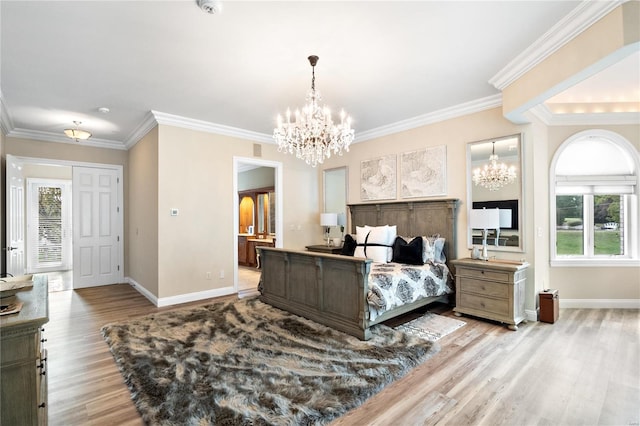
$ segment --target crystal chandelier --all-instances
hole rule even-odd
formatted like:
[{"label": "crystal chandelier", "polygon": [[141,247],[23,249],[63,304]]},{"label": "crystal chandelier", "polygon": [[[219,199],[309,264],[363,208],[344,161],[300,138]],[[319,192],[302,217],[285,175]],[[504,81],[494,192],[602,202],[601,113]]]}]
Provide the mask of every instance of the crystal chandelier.
[{"label": "crystal chandelier", "polygon": [[499,156],[495,154],[495,142],[493,142],[492,153],[489,158],[489,163],[482,168],[478,168],[473,171],[473,182],[476,184],[484,187],[491,191],[495,191],[508,184],[514,182],[517,176],[516,171],[514,166],[508,166],[503,163],[498,163]]},{"label": "crystal chandelier", "polygon": [[308,59],[312,67],[312,80],[311,89],[306,98],[307,103],[301,110],[296,110],[294,122],[291,121],[291,111],[287,109],[285,122],[278,114],[278,127],[274,129],[273,137],[278,144],[278,151],[291,154],[295,153],[297,158],[302,159],[313,167],[330,157],[332,153],[342,155],[343,148],[347,153],[354,138],[354,131],[351,127],[351,118],[341,111],[339,124],[334,125],[329,108],[321,107],[318,103],[321,99],[320,93],[315,88],[315,67],[319,58],[315,56],[309,56]]}]

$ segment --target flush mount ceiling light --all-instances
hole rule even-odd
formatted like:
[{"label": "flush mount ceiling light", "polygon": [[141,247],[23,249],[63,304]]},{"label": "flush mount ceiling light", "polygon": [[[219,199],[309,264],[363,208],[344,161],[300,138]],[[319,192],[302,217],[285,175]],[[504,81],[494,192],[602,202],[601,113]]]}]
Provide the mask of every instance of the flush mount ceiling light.
[{"label": "flush mount ceiling light", "polygon": [[349,151],[349,146],[354,138],[354,131],[351,127],[351,118],[347,116],[343,110],[340,115],[340,123],[336,125],[333,124],[329,107],[321,107],[318,103],[321,99],[320,93],[315,88],[315,67],[319,58],[315,56],[309,56],[308,59],[312,67],[312,80],[311,89],[306,98],[307,103],[301,110],[296,110],[294,122],[292,122],[290,109],[286,113],[286,122],[283,122],[282,116],[278,115],[278,127],[274,129],[273,136],[278,145],[278,151],[292,154],[295,152],[297,158],[302,159],[313,167],[330,157],[332,153],[342,155],[342,150]]},{"label": "flush mount ceiling light", "polygon": [[493,142],[492,153],[489,158],[489,163],[482,168],[478,168],[473,171],[473,182],[476,184],[484,187],[491,191],[495,191],[508,184],[514,182],[517,176],[516,171],[514,166],[508,166],[504,163],[498,163],[499,156],[495,154],[495,142]]},{"label": "flush mount ceiling light", "polygon": [[79,129],[79,127],[81,123],[80,121],[73,121],[77,128],[73,129],[65,129],[64,132],[66,136],[73,139],[77,142],[80,140],[86,140],[92,136],[91,133],[85,130]]}]

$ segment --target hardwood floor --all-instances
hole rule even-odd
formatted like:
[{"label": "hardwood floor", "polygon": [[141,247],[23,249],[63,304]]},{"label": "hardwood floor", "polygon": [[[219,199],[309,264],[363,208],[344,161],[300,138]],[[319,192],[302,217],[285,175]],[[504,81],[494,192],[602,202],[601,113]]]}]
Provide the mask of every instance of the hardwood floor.
[{"label": "hardwood floor", "polygon": [[[538,323],[523,324],[516,333],[494,323],[463,316],[467,325],[440,340],[441,350],[437,355],[354,410],[332,424],[339,425],[489,424],[494,425],[639,425],[640,418],[640,311],[609,309],[603,310],[573,309],[560,311],[560,320],[554,324]],[[49,425],[139,425],[143,424],[109,350],[100,333],[100,328],[105,324],[155,312],[212,302],[208,301],[158,309],[127,284],[50,293],[50,322],[44,326],[49,360]],[[452,316],[452,311],[447,306],[442,314]]]}]

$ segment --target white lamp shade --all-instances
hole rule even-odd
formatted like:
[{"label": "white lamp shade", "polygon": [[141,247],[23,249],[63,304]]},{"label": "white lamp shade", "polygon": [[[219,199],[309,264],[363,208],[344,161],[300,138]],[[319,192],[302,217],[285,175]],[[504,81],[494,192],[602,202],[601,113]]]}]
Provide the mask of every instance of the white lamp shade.
[{"label": "white lamp shade", "polygon": [[499,209],[499,224],[500,228],[509,228],[511,227],[512,219],[512,210],[510,209]]},{"label": "white lamp shade", "polygon": [[346,226],[346,217],[345,213],[339,213],[337,216],[337,225],[342,226]]},{"label": "white lamp shade", "polygon": [[337,213],[321,213],[320,220],[321,226],[337,226],[337,220],[338,217]]},{"label": "white lamp shade", "polygon": [[471,214],[469,219],[470,227],[473,229],[498,229],[500,226],[500,218],[499,209],[472,209]]}]

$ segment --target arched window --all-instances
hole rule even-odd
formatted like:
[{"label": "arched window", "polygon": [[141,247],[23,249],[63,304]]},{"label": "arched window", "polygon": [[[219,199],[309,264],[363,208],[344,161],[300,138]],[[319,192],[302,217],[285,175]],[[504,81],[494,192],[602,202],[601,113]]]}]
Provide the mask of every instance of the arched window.
[{"label": "arched window", "polygon": [[637,149],[621,136],[613,132],[602,130],[588,130],[573,135],[559,147],[552,161],[550,170],[551,260],[553,266],[574,265],[587,265],[591,266],[625,264],[638,265],[638,173],[640,162]]}]

